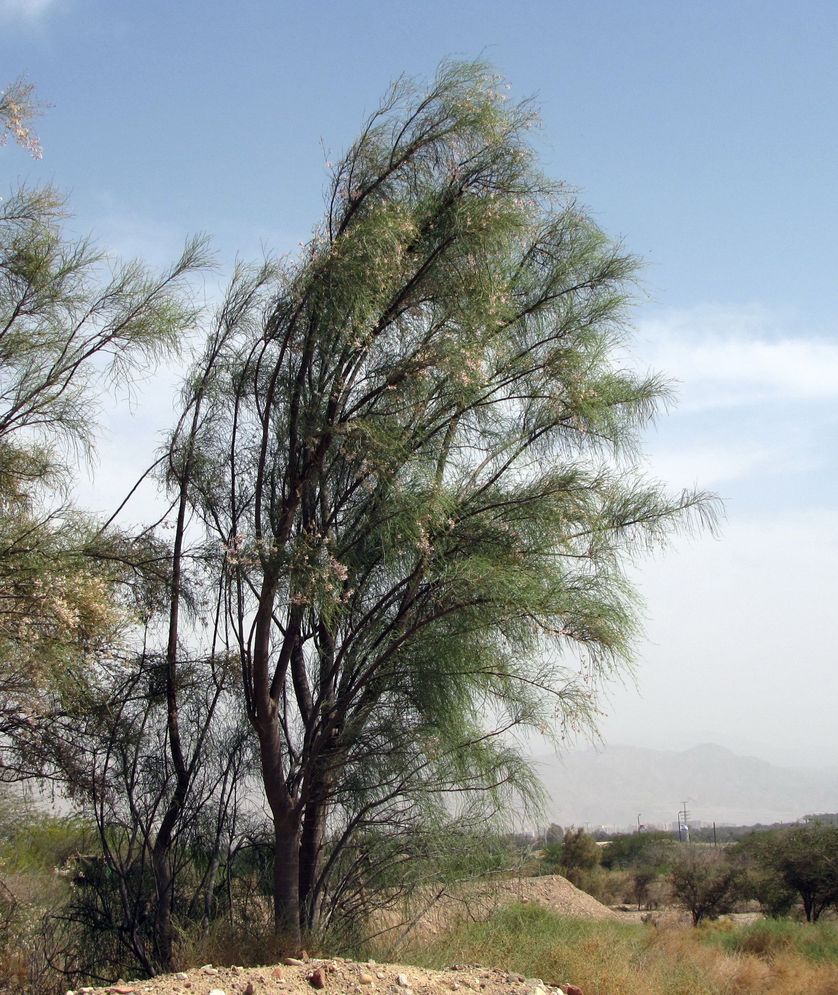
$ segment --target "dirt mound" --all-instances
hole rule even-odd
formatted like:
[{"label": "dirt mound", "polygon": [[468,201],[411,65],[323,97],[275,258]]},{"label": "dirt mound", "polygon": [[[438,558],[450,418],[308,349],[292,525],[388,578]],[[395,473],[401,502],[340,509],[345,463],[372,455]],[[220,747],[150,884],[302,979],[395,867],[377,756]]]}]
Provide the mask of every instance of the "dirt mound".
[{"label": "dirt mound", "polygon": [[562,915],[595,920],[618,919],[619,915],[599,902],[587,893],[577,888],[565,878],[559,875],[545,875],[545,876],[521,878],[503,882],[502,893],[508,896],[511,901],[532,902],[540,904]]},{"label": "dirt mound", "polygon": [[414,895],[409,907],[391,908],[379,914],[376,921],[378,938],[385,950],[390,943],[397,950],[403,939],[410,935],[436,935],[447,930],[457,920],[486,921],[499,909],[516,902],[535,903],[565,916],[595,920],[618,919],[619,915],[576,887],[559,874],[543,876],[474,881],[443,891],[426,890]]},{"label": "dirt mound", "polygon": [[563,989],[545,984],[539,979],[525,979],[519,975],[471,966],[452,968],[446,971],[435,971],[394,964],[359,963],[339,958],[289,962],[277,967],[248,968],[214,968],[208,965],[175,975],[162,976],[149,981],[121,983],[109,987],[79,989],[73,994],[96,992],[129,995],[312,995],[319,988],[327,995],[447,995],[458,991],[465,995],[563,995]]}]

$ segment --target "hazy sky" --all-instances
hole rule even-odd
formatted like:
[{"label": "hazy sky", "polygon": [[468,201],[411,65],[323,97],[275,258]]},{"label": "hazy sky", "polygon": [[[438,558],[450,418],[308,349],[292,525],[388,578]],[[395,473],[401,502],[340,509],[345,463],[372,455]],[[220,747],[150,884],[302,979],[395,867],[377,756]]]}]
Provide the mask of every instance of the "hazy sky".
[{"label": "hazy sky", "polygon": [[[607,741],[678,748],[710,740],[781,763],[838,764],[838,673],[833,626],[838,617],[838,446],[838,252],[838,3],[825,2],[594,0],[412,0],[272,0],[143,0],[0,0],[0,85],[26,72],[49,107],[38,123],[45,158],[35,163],[12,146],[0,151],[0,186],[49,180],[70,193],[77,232],[92,232],[107,248],[161,265],[175,256],[187,233],[212,233],[224,272],[235,257],[257,258],[263,247],[285,254],[306,238],[322,210],[326,159],[339,157],[392,78],[401,73],[428,77],[442,57],[485,57],[510,79],[513,97],[535,96],[544,121],[536,139],[547,172],[574,185],[601,225],[645,261],[644,284],[636,310],[635,359],[680,381],[680,401],[647,437],[650,470],[677,487],[698,483],[723,495],[728,513],[721,538],[684,541],[636,570],[648,604],[647,638],[638,648],[638,688],[613,688],[601,730]],[[84,488],[85,498],[106,508],[154,446],[171,413],[169,378],[161,375],[134,409],[111,411],[94,486]]]}]

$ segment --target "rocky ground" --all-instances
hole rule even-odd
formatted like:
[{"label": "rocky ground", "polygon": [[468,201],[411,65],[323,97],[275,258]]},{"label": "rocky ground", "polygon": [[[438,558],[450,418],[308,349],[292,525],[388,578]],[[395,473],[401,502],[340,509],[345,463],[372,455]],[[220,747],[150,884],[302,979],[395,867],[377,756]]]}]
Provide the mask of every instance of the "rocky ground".
[{"label": "rocky ground", "polygon": [[287,957],[281,965],[247,969],[239,967],[219,968],[207,965],[188,971],[140,982],[122,982],[103,988],[82,988],[75,990],[74,995],[98,992],[113,995],[312,995],[319,989],[327,995],[448,995],[458,991],[464,995],[580,995],[579,990],[566,981],[536,979],[475,966],[455,966],[443,972],[393,964],[359,963],[338,958],[302,960]]}]

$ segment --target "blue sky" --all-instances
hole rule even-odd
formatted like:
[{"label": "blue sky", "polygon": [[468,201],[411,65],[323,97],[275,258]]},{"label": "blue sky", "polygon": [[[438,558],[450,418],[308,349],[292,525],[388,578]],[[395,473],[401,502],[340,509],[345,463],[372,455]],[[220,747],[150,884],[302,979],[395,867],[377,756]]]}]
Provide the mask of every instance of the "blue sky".
[{"label": "blue sky", "polygon": [[[0,0],[0,85],[26,72],[49,107],[38,123],[45,158],[36,163],[11,146],[0,153],[0,183],[52,181],[70,194],[76,226],[116,252],[164,265],[191,232],[211,233],[224,271],[236,256],[292,252],[321,213],[326,159],[338,157],[395,75],[430,76],[442,57],[487,58],[511,81],[513,97],[535,97],[543,122],[535,137],[547,173],[571,183],[602,226],[645,262],[635,315],[635,361],[662,370],[680,383],[680,403],[647,438],[650,470],[675,486],[699,483],[727,499],[723,538],[683,542],[636,569],[648,603],[648,639],[639,647],[638,688],[615,688],[602,731],[608,741],[679,747],[709,739],[780,762],[838,763],[837,680],[832,623],[838,592],[834,566],[838,552],[838,354],[835,234],[838,230],[838,5],[832,2],[599,2],[595,0],[282,2],[265,0],[114,3],[110,0]],[[109,406],[95,485],[84,498],[107,504],[170,417],[170,374],[162,374],[133,409]]]}]

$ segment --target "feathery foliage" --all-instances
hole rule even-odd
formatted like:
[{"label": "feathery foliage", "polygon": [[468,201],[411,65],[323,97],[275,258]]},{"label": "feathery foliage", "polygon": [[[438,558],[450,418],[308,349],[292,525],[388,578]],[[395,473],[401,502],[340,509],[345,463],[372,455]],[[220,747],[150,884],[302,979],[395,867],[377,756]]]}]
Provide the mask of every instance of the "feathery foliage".
[{"label": "feathery foliage", "polygon": [[503,82],[481,64],[445,63],[427,89],[399,79],[332,174],[324,219],[301,255],[276,269],[237,273],[226,308],[237,312],[235,322],[220,321],[184,392],[185,416],[172,441],[172,465],[189,466],[190,494],[228,583],[228,623],[240,656],[247,709],[258,740],[266,790],[276,827],[275,908],[278,926],[295,944],[299,920],[312,927],[329,892],[327,849],[372,825],[450,791],[475,793],[493,810],[511,788],[532,795],[532,781],[503,731],[594,725],[600,683],[629,664],[638,618],[636,597],[625,575],[626,562],[676,529],[713,523],[713,503],[702,493],[671,495],[645,477],[638,461],[640,434],[668,393],[661,379],[624,370],[618,361],[635,261],[601,231],[565,188],[540,174],[528,138],[533,109],[506,104]]}]

